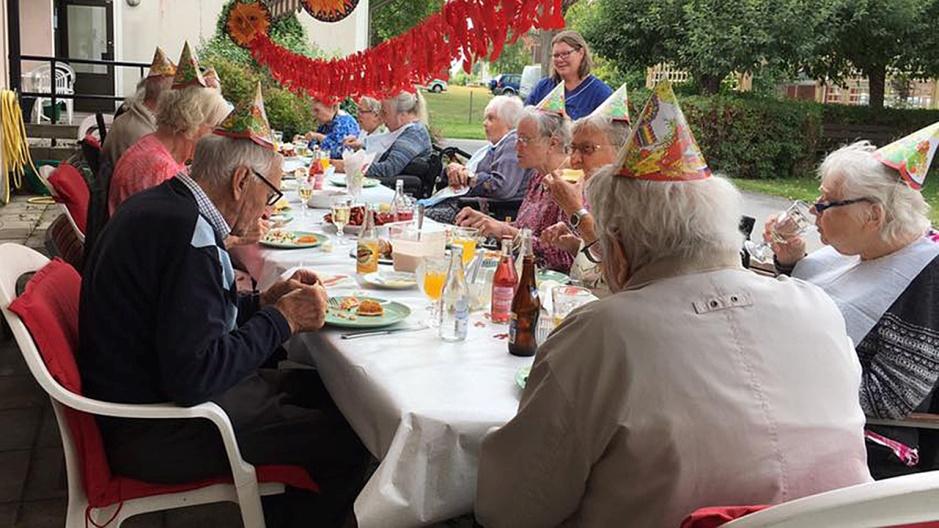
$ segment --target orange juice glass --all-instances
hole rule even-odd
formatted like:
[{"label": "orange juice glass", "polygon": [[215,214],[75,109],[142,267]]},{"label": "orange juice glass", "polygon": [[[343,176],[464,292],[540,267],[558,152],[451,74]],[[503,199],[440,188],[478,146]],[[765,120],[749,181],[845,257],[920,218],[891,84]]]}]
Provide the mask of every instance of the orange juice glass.
[{"label": "orange juice glass", "polygon": [[462,259],[464,268],[473,260],[477,244],[478,234],[478,230],[474,228],[465,228],[462,227],[454,229],[450,244],[457,244],[461,246],[463,250],[462,255]]}]

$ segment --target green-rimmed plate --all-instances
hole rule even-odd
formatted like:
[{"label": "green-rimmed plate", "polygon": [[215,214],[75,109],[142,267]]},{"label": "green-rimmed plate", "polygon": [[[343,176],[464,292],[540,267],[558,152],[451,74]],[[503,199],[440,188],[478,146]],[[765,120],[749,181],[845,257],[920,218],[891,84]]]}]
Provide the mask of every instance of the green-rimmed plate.
[{"label": "green-rimmed plate", "polygon": [[283,249],[290,249],[311,248],[319,246],[329,238],[324,235],[306,231],[290,231],[279,229],[272,229],[265,237],[260,240],[259,244],[269,247]]},{"label": "green-rimmed plate", "polygon": [[417,287],[417,281],[415,273],[410,273],[384,270],[378,272],[366,274],[362,278],[363,282],[375,288],[397,290],[408,289]]},{"label": "green-rimmed plate", "polygon": [[538,282],[550,280],[557,282],[561,284],[568,284],[570,280],[569,276],[563,273],[553,270],[546,269],[542,269],[537,271],[536,278]]},{"label": "green-rimmed plate", "polygon": [[280,228],[293,220],[292,215],[285,213],[276,213],[267,218],[271,223],[273,228]]},{"label": "green-rimmed plate", "polygon": [[347,297],[333,297],[329,299],[325,322],[333,326],[352,328],[377,328],[389,326],[402,321],[410,315],[411,311],[407,306],[401,303],[373,297],[356,297],[360,300],[368,299],[381,303],[384,311],[382,316],[364,316],[356,315],[356,308],[344,310],[340,308],[342,301]]},{"label": "green-rimmed plate", "polygon": [[524,366],[519,369],[516,373],[515,378],[515,382],[518,387],[522,389],[525,388],[530,374],[531,368],[530,366]]},{"label": "green-rimmed plate", "polygon": [[[333,175],[328,179],[329,183],[335,186],[342,187],[346,187],[347,185],[346,180],[344,175]],[[380,182],[379,180],[372,178],[365,178],[364,180],[363,187],[366,188],[377,186]]]}]

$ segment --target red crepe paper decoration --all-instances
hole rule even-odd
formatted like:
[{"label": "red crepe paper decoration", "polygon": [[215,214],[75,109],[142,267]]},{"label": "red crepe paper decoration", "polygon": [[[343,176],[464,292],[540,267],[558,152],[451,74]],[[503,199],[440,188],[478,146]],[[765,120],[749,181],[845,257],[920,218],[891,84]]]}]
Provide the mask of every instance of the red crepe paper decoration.
[{"label": "red crepe paper decoration", "polygon": [[229,36],[234,42],[243,47],[247,47],[259,34],[268,34],[271,23],[271,15],[267,6],[261,2],[236,2],[231,7],[226,27]]},{"label": "red crepe paper decoration", "polygon": [[355,10],[359,0],[302,0],[302,5],[306,12],[318,20],[326,22],[336,22],[345,18]]},{"label": "red crepe paper decoration", "polygon": [[[313,59],[295,53],[273,42],[269,34],[269,22],[264,26],[265,19],[242,14],[241,19],[233,23],[230,16],[228,26],[237,28],[239,38],[234,40],[248,49],[255,60],[269,69],[271,74],[280,84],[297,93],[306,94],[328,103],[336,102],[344,98],[367,96],[383,99],[403,91],[413,91],[415,85],[425,84],[435,78],[445,76],[452,62],[463,59],[464,68],[468,73],[473,62],[482,59],[497,60],[506,42],[513,43],[532,28],[559,29],[564,27],[560,0],[452,0],[445,3],[441,11],[428,17],[407,32],[367,50],[340,59]],[[261,0],[243,1],[242,6],[258,5]]]}]

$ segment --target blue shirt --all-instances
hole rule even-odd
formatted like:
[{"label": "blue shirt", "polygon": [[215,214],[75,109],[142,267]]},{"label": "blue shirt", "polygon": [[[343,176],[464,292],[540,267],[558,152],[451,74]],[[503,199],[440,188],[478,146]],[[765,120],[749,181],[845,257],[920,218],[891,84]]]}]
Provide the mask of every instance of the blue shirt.
[{"label": "blue shirt", "polygon": [[[573,120],[589,115],[607,99],[613,92],[609,86],[599,79],[592,75],[588,75],[574,90],[565,90],[565,105],[568,116]],[[525,105],[537,105],[558,83],[551,77],[547,77],[537,83],[526,101]]]},{"label": "blue shirt", "polygon": [[[341,159],[343,147],[342,141],[348,136],[359,137],[360,128],[358,123],[354,117],[340,110],[330,122],[321,125],[317,128],[317,132],[326,136],[319,144],[321,149],[329,152],[330,158],[335,159]],[[310,148],[316,145],[316,141],[310,141]]]}]

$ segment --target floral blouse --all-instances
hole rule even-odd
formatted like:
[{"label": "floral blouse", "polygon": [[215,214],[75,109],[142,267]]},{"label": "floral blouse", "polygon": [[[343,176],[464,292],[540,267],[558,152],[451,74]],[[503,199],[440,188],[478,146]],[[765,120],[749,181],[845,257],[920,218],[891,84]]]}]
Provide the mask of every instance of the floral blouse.
[{"label": "floral blouse", "polygon": [[537,264],[541,267],[568,273],[574,258],[570,253],[548,244],[542,243],[539,238],[542,231],[558,222],[567,222],[567,218],[563,211],[552,198],[549,192],[542,187],[541,183],[545,175],[533,173],[528,183],[527,191],[518,212],[518,218],[512,223],[513,227],[531,229],[533,237],[533,248]]}]

